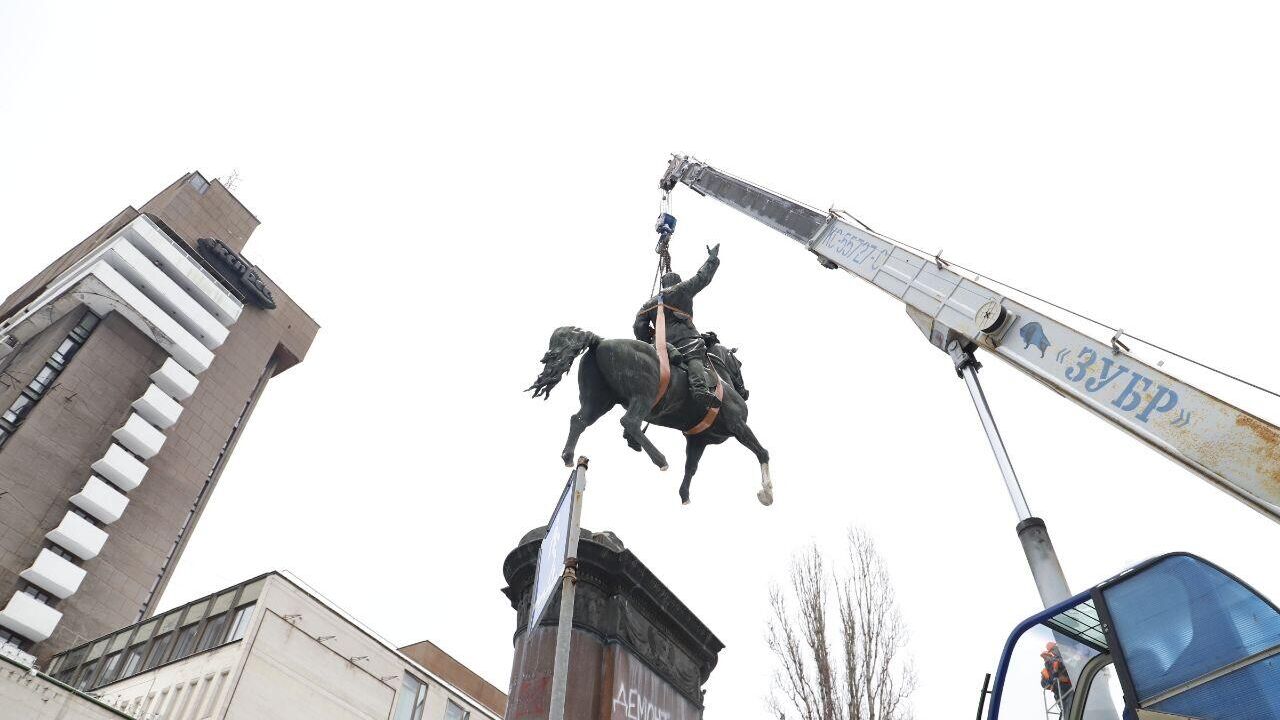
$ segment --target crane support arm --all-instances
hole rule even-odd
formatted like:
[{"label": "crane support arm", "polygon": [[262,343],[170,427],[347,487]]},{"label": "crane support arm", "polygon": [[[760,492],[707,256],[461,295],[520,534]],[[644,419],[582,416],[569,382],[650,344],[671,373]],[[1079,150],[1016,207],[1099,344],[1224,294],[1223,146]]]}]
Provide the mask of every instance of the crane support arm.
[{"label": "crane support arm", "polygon": [[1272,519],[1280,522],[1280,428],[1053,318],[1026,307],[978,281],[953,272],[941,260],[925,256],[875,232],[846,221],[833,212],[824,213],[689,158],[676,155],[659,185],[666,191],[681,183],[702,194],[719,200],[804,245],[827,267],[838,267],[897,298],[933,345],[945,350],[952,341],[969,348],[980,347],[1162,453]]}]

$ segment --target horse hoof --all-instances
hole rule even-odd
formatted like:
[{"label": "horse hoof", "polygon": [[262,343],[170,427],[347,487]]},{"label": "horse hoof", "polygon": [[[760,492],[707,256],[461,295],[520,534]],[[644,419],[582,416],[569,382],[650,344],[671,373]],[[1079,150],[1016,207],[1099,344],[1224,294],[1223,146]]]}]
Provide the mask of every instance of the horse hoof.
[{"label": "horse hoof", "polygon": [[667,471],[669,468],[669,466],[664,464],[659,467],[660,471]]},{"label": "horse hoof", "polygon": [[773,494],[771,490],[761,490],[757,492],[757,497],[761,504],[767,507],[773,504]]},{"label": "horse hoof", "polygon": [[682,506],[687,506],[691,504],[691,501],[688,499],[682,499]]}]

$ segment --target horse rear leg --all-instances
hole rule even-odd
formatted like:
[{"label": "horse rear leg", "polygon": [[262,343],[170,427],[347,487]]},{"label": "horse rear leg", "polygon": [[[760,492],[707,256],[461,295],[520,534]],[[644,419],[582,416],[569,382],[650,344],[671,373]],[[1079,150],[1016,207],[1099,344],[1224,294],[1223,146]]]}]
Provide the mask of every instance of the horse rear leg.
[{"label": "horse rear leg", "polygon": [[653,444],[642,431],[642,422],[649,412],[652,404],[651,399],[647,398],[634,398],[630,400],[626,412],[621,420],[626,436],[640,445],[654,464],[664,471],[668,469],[668,464],[664,456]]},{"label": "horse rear leg", "polygon": [[692,477],[697,471],[701,457],[707,446],[706,442],[697,436],[687,436],[686,461],[684,477],[679,489],[679,494],[683,505],[690,504],[689,491]]},{"label": "horse rear leg", "polygon": [[771,505],[773,501],[773,487],[769,467],[769,453],[759,442],[750,428],[743,422],[740,427],[734,429],[733,434],[736,439],[756,456],[761,468],[762,486],[757,495],[758,500],[765,506]]}]

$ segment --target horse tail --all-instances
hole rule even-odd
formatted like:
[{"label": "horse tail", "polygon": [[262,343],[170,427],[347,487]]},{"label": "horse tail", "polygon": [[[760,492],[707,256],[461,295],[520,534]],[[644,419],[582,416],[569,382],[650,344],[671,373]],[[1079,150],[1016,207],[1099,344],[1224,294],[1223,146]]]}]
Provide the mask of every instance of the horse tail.
[{"label": "horse tail", "polygon": [[551,391],[571,368],[577,357],[584,352],[595,347],[602,338],[592,332],[571,326],[556,328],[551,337],[548,350],[541,359],[544,367],[534,383],[526,391],[533,390],[533,397],[541,396],[547,399]]}]

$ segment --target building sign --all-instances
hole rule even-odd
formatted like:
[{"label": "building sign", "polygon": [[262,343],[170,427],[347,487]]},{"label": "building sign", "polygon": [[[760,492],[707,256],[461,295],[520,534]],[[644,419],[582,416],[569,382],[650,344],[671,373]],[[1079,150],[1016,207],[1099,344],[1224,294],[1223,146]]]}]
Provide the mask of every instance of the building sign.
[{"label": "building sign", "polygon": [[274,309],[276,305],[273,294],[255,267],[227,245],[220,240],[208,238],[199,238],[197,244],[200,254],[215,265],[221,275],[237,283],[242,292],[256,305],[265,309]]},{"label": "building sign", "polygon": [[606,716],[612,720],[700,720],[703,712],[647,666],[620,645],[612,644],[609,650],[613,666],[610,713]]},{"label": "building sign", "polygon": [[535,575],[530,612],[530,632],[536,627],[552,597],[560,587],[568,551],[574,494],[573,490],[576,473],[576,468],[568,480],[549,523],[547,533],[541,544]]}]

